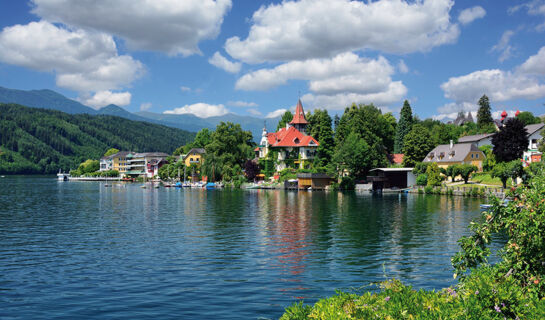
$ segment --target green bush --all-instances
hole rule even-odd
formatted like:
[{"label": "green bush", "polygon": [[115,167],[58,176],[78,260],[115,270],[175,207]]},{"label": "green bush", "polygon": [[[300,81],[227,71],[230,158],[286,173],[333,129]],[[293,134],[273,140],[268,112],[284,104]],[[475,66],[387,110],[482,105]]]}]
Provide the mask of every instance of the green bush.
[{"label": "green bush", "polygon": [[419,175],[418,175],[416,180],[416,184],[420,186],[426,186],[427,184],[428,179],[426,174],[421,174]]},{"label": "green bush", "polygon": [[418,194],[424,194],[424,190],[421,188],[418,189]]},{"label": "green bush", "polygon": [[355,186],[355,179],[352,177],[347,176],[342,178],[339,186],[341,190],[354,190]]},{"label": "green bush", "polygon": [[430,186],[440,186],[442,181],[442,178],[440,170],[437,164],[436,163],[432,163],[432,164],[428,166],[426,170],[427,180],[427,185]]},{"label": "green bush", "polygon": [[543,319],[545,315],[545,301],[525,295],[523,290],[511,279],[502,279],[495,281],[494,268],[483,268],[464,283],[464,285],[436,291],[414,290],[411,286],[407,286],[395,279],[380,284],[380,291],[376,293],[368,292],[362,295],[339,292],[334,296],[329,298],[320,300],[312,306],[307,306],[301,303],[295,304],[287,308],[280,320],[313,319],[428,319],[473,319],[477,320],[500,319]]},{"label": "green bush", "polygon": [[424,192],[424,193],[428,194],[432,194],[434,191],[434,190],[433,186],[427,185],[426,187],[425,185]]}]

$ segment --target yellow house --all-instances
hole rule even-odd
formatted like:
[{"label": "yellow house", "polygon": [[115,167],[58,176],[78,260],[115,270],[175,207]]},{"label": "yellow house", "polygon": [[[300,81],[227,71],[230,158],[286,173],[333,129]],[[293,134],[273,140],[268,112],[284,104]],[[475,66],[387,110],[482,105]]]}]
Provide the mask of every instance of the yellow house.
[{"label": "yellow house", "polygon": [[205,149],[203,148],[193,148],[184,156],[183,160],[186,166],[189,167],[193,164],[196,164],[197,166],[201,166],[204,160],[203,156],[205,153]]},{"label": "yellow house", "polygon": [[132,152],[122,151],[111,156],[111,162],[112,170],[116,170],[121,174],[119,175],[124,176],[129,169],[127,155],[128,155]]},{"label": "yellow house", "polygon": [[474,143],[464,143],[454,144],[451,142],[450,144],[440,145],[434,148],[426,157],[422,162],[435,162],[441,168],[446,168],[451,165],[456,164],[470,164],[475,165],[478,169],[478,171],[482,171],[482,163],[485,158],[484,154]]}]

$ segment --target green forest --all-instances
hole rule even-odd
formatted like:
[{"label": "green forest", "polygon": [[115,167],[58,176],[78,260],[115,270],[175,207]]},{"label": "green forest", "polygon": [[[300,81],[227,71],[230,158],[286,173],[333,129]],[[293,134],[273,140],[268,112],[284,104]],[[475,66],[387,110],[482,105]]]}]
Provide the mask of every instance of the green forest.
[{"label": "green forest", "polygon": [[140,152],[148,152],[155,151],[171,153],[180,145],[184,145],[194,139],[195,133],[145,122],[133,121],[114,116],[81,114],[73,115],[58,111],[32,108],[14,104],[0,104],[0,174],[48,174],[57,172],[59,169],[67,171],[72,168],[76,168],[79,164],[87,159],[98,159],[110,148]]}]

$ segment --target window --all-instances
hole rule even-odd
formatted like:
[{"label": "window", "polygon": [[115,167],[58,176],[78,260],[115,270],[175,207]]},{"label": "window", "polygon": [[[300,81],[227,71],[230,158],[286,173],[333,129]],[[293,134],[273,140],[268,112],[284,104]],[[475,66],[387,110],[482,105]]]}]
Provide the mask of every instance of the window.
[{"label": "window", "polygon": [[474,158],[474,154],[472,152],[471,156],[472,160]]},{"label": "window", "polygon": [[478,159],[479,158],[479,154],[476,154],[476,158]]}]

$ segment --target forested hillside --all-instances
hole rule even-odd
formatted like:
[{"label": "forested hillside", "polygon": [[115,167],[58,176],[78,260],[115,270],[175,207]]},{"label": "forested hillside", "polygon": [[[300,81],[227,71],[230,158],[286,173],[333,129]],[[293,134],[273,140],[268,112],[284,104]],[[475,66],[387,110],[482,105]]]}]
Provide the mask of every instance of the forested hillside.
[{"label": "forested hillside", "polygon": [[54,173],[61,169],[66,171],[77,166],[81,162],[87,159],[98,159],[110,148],[139,152],[158,151],[170,153],[178,147],[194,139],[195,133],[155,124],[130,120],[114,116],[81,114],[73,115],[57,111],[24,107],[16,104],[0,104],[0,173]]}]

